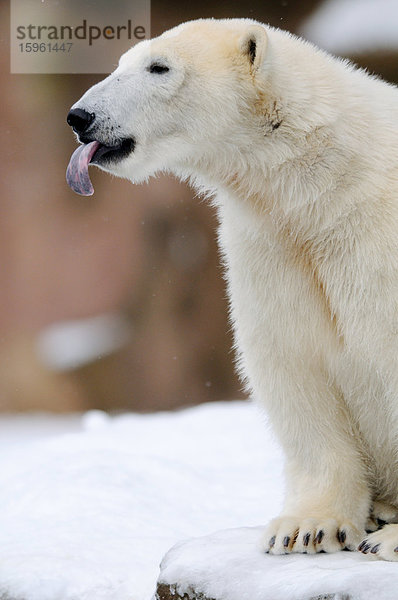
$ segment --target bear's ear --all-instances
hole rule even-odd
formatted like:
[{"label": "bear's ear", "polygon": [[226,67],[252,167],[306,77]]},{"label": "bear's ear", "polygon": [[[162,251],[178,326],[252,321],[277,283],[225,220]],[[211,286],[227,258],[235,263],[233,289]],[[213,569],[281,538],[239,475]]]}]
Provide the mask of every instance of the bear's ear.
[{"label": "bear's ear", "polygon": [[267,35],[265,27],[258,25],[251,25],[240,39],[239,42],[239,49],[247,58],[251,66],[252,71],[255,72],[262,63],[266,55],[267,43]]}]

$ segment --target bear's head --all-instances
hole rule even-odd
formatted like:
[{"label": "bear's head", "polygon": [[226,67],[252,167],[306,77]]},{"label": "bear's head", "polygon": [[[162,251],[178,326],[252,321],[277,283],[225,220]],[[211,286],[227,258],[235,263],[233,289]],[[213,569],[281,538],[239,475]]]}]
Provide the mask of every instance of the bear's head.
[{"label": "bear's head", "polygon": [[266,93],[267,79],[267,31],[264,25],[247,19],[214,20],[208,19],[185,23],[150,41],[143,41],[122,55],[117,68],[111,75],[88,90],[71,109],[68,119],[82,145],[75,152],[69,164],[67,178],[72,188],[79,193],[88,195],[94,192],[88,176],[88,164],[95,164],[104,170],[139,183],[159,171],[173,172],[182,177],[188,177],[206,170],[206,164],[228,160],[232,148],[242,155],[255,141],[256,136],[264,136],[264,115],[258,115],[258,104]]}]

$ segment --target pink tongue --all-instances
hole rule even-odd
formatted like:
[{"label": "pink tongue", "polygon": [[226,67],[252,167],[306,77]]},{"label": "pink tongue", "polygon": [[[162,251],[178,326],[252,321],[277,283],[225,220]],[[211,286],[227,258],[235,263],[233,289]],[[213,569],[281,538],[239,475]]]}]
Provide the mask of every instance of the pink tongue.
[{"label": "pink tongue", "polygon": [[71,157],[66,173],[66,179],[68,184],[72,190],[79,194],[86,196],[92,195],[94,193],[94,189],[90,180],[88,172],[88,166],[95,152],[101,144],[97,141],[94,141],[87,144],[80,145],[74,152]]}]

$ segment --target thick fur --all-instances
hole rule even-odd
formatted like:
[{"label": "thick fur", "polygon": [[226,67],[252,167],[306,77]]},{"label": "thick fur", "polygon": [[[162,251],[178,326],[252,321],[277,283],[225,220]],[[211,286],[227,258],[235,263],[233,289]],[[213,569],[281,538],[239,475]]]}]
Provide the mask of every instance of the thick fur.
[{"label": "thick fur", "polygon": [[[136,150],[122,161],[103,168],[138,183],[163,170],[189,180],[197,189],[213,197],[220,217],[219,240],[225,263],[240,372],[256,399],[263,404],[286,455],[286,500],[280,517],[270,523],[263,545],[271,553],[334,551],[354,547],[388,560],[398,560],[398,525],[389,525],[364,537],[368,522],[397,521],[398,487],[398,89],[284,32],[247,20],[203,20],[186,23],[149,42],[143,42],[125,54],[115,72],[87,92],[75,106],[97,114],[88,135],[106,144],[117,143],[117,136],[134,136]],[[169,71],[159,75],[147,69],[152,62],[168,64]]]}]

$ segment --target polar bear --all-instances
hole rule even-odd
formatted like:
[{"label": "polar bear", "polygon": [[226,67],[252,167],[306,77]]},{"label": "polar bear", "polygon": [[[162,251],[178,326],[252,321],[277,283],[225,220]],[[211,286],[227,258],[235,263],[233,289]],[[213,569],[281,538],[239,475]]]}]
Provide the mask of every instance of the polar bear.
[{"label": "polar bear", "polygon": [[67,118],[82,144],[71,157],[67,179],[76,192],[89,195],[93,191],[88,174],[88,164],[139,183],[160,172],[171,172],[212,198],[220,217],[219,241],[225,263],[239,370],[255,398],[264,405],[286,457],[286,499],[280,516],[269,523],[262,545],[269,554],[332,552],[348,547],[389,561],[398,559],[398,483],[398,89],[286,32],[247,19],[203,20],[188,22],[125,52],[113,74],[89,89],[72,108]]}]

